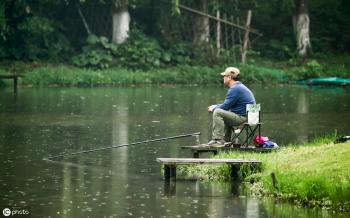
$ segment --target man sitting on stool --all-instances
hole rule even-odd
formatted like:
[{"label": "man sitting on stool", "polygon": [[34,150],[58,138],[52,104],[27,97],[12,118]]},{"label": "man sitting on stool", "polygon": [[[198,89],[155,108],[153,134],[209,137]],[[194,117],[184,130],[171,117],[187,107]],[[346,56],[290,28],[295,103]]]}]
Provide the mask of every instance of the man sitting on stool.
[{"label": "man sitting on stool", "polygon": [[229,87],[225,100],[222,104],[212,105],[207,108],[209,112],[213,113],[213,119],[212,140],[208,142],[208,145],[225,145],[225,142],[230,142],[231,138],[232,126],[238,126],[246,122],[246,104],[255,104],[255,99],[253,93],[245,85],[240,82],[240,69],[233,67],[228,67],[221,74],[224,78],[224,85]]}]

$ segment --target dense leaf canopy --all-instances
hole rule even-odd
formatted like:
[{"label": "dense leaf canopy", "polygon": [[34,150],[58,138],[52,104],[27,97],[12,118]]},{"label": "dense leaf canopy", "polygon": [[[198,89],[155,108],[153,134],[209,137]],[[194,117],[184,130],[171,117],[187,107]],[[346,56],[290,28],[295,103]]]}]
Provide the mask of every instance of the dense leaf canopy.
[{"label": "dense leaf canopy", "polygon": [[[191,60],[207,63],[218,62],[215,58],[203,57],[197,54],[205,53],[210,55],[211,47],[201,48],[194,48],[191,41],[183,36],[184,32],[182,27],[190,23],[184,18],[185,12],[179,9],[179,5],[188,5],[196,9],[196,0],[178,0],[174,1],[152,0],[145,1],[137,0],[130,1],[102,0],[84,0],[76,1],[70,0],[40,1],[18,0],[2,0],[0,4],[0,58],[14,60],[46,60],[74,62],[83,66],[82,62],[89,62],[86,57],[76,57],[73,61],[70,57],[75,56],[90,48],[89,55],[94,56],[91,49],[96,49],[96,44],[93,46],[86,41],[87,35],[76,8],[80,7],[94,33],[98,37],[104,37],[104,48],[110,41],[111,37],[110,22],[111,17],[107,13],[111,8],[126,4],[131,17],[131,37],[135,36],[127,45],[120,48],[109,47],[98,51],[94,50],[96,56],[100,55],[98,65],[107,66],[112,59],[118,58],[115,62],[128,64],[133,59],[142,59],[144,64],[159,66],[168,64],[173,65]],[[296,48],[292,24],[292,17],[295,12],[295,0],[279,0],[261,1],[257,0],[241,1],[228,1],[207,1],[207,13],[213,15],[219,10],[224,16],[233,17],[235,22],[244,25],[245,13],[250,8],[253,12],[251,26],[264,34],[259,38],[251,46],[251,50],[262,56],[272,58],[291,58],[295,53]],[[332,53],[343,53],[350,51],[350,31],[348,27],[350,20],[350,2],[342,0],[309,0],[310,31],[313,54]],[[229,47],[221,52],[223,58],[227,57],[231,58],[237,47]],[[122,54],[117,51],[127,54],[127,58],[121,59]],[[211,33],[211,40],[215,42],[215,34]],[[138,51],[141,46],[144,51]],[[217,25],[211,21],[210,25]]]}]

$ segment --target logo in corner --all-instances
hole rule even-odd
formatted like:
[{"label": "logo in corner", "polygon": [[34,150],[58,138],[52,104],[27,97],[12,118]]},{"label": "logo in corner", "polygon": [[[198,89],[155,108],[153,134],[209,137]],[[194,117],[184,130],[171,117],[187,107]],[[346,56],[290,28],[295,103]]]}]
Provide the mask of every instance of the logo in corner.
[{"label": "logo in corner", "polygon": [[4,208],[3,211],[2,211],[4,216],[6,216],[6,217],[11,215],[11,210],[8,208]]}]

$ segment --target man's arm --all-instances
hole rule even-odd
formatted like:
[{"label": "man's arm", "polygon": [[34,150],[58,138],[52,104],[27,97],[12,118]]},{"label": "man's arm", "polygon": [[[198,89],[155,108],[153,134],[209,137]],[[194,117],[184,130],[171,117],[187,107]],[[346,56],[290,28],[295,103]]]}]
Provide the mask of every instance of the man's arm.
[{"label": "man's arm", "polygon": [[233,105],[237,102],[238,96],[238,92],[234,89],[229,89],[228,93],[227,94],[223,104],[218,105],[218,108],[220,108],[224,110],[229,110],[232,106]]}]

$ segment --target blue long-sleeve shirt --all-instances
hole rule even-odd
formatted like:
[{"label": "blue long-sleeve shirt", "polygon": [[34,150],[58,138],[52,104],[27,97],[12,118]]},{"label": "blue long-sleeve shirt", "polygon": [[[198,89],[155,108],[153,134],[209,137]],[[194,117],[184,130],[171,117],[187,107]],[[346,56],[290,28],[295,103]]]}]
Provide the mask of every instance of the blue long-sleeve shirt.
[{"label": "blue long-sleeve shirt", "polygon": [[221,108],[221,109],[230,111],[242,116],[246,116],[246,105],[249,104],[254,104],[256,103],[255,98],[252,92],[245,85],[240,82],[237,82],[234,86],[230,87],[228,91],[225,99],[223,103],[216,106],[215,109],[217,108]]}]

